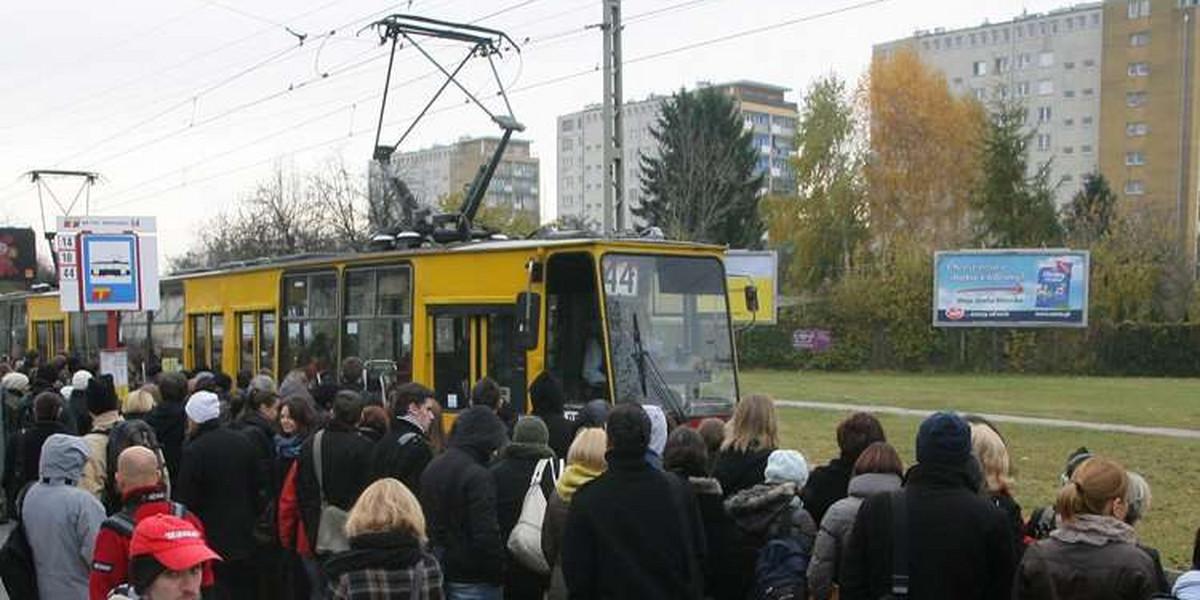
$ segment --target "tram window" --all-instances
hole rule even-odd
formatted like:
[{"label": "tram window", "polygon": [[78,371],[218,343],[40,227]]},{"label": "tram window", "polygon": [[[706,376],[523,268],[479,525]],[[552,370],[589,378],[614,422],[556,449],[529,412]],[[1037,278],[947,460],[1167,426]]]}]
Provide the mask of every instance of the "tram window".
[{"label": "tram window", "polygon": [[41,357],[48,357],[52,355],[50,343],[50,339],[49,322],[43,321],[35,322],[35,336],[36,348]]},{"label": "tram window", "polygon": [[147,312],[131,312],[122,314],[120,328],[121,343],[126,347],[130,369],[136,373],[142,372],[142,366],[149,367],[152,351],[149,347],[149,340],[148,335],[149,321]]},{"label": "tram window", "polygon": [[336,360],[338,276],[334,271],[286,275],[283,279],[284,292],[283,359],[282,370],[301,367],[317,372],[330,372]]},{"label": "tram window", "polygon": [[388,360],[396,362],[398,381],[411,381],[411,345],[412,341],[411,320],[410,269],[406,266],[347,270],[345,277],[345,314],[342,335],[342,357],[356,356],[366,360]]},{"label": "tram window", "polygon": [[209,367],[215,371],[222,370],[222,366],[224,331],[223,316],[219,314],[214,314],[210,316],[210,332],[211,330],[210,354]]},{"label": "tram window", "polygon": [[276,332],[275,314],[271,312],[261,312],[259,323],[259,370],[274,370],[274,364]]},{"label": "tram window", "polygon": [[239,342],[239,363],[238,367],[239,371],[245,371],[253,373],[255,370],[255,335],[256,331],[255,314],[251,313],[239,313],[237,317],[239,324],[238,328],[240,333]]},{"label": "tram window", "polygon": [[190,317],[192,334],[191,343],[192,365],[192,369],[208,368],[212,368],[208,361],[208,344],[209,332],[207,315],[194,315]]},{"label": "tram window", "polygon": [[184,303],[181,285],[170,289],[164,286],[159,310],[154,312],[150,329],[152,341],[153,351],[161,361],[162,368],[167,371],[175,371],[182,367],[184,339]]},{"label": "tram window", "polygon": [[11,318],[13,305],[9,304],[0,304],[0,335],[0,354],[6,356],[10,356],[11,346],[14,328]]},{"label": "tram window", "polygon": [[12,319],[12,329],[13,341],[10,350],[10,356],[14,357],[23,357],[28,343],[28,332],[26,326],[26,322],[27,316],[25,307],[23,303],[18,303],[13,306]]},{"label": "tram window", "polygon": [[[88,362],[98,361],[99,355],[99,349],[103,347],[107,340],[107,314],[100,312],[92,313],[72,313],[68,315],[70,327],[70,353]],[[63,351],[64,347],[60,345],[55,348],[59,352]]]},{"label": "tram window", "polygon": [[50,326],[51,340],[54,355],[64,351],[66,347],[66,341],[63,321],[51,321]]}]

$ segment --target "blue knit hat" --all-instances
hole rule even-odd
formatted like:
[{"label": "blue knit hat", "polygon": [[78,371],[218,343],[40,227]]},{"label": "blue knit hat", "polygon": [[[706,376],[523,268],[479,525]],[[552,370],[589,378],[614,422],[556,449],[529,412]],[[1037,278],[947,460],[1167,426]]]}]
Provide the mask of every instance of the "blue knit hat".
[{"label": "blue knit hat", "polygon": [[970,428],[966,421],[956,414],[949,412],[937,412],[924,420],[920,426],[916,442],[916,452],[917,462],[921,464],[936,464],[958,466],[965,464],[971,456],[972,449]]}]

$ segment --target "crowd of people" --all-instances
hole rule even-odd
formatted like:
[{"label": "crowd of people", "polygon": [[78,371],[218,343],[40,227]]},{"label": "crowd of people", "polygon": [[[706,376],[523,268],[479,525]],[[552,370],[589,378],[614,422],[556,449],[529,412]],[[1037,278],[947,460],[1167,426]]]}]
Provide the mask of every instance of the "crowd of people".
[{"label": "crowd of people", "polygon": [[[1169,579],[1155,550],[1139,543],[1135,527],[1150,508],[1150,485],[1112,459],[1081,448],[1068,458],[1055,504],[1024,513],[1015,498],[1006,440],[995,424],[942,411],[922,421],[915,442],[916,465],[906,466],[875,416],[852,414],[835,429],[839,456],[813,469],[802,452],[782,444],[774,400],[758,394],[742,398],[729,419],[676,424],[659,406],[593,400],[568,419],[561,383],[544,372],[530,386],[531,415],[521,416],[494,380],[479,380],[448,430],[434,391],[418,383],[399,384],[383,398],[364,393],[361,360],[346,359],[339,382],[312,383],[301,369],[289,373],[278,386],[269,374],[161,373],[120,399],[110,377],[57,356],[43,361],[32,355],[19,365],[0,363],[5,511],[19,526],[0,552],[0,572],[9,591],[27,582],[40,599],[448,599],[455,600],[631,599],[966,599],[1095,600],[1200,599],[1200,529],[1191,571]],[[23,557],[19,543],[27,544],[28,582],[8,564]]]}]

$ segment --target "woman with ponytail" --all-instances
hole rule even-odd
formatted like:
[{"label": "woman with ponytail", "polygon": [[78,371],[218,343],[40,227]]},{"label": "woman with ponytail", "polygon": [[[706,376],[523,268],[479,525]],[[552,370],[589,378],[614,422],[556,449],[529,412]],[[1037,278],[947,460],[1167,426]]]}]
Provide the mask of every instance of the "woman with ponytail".
[{"label": "woman with ponytail", "polygon": [[1123,521],[1128,509],[1125,498],[1129,483],[1125,469],[1115,462],[1101,458],[1091,458],[1079,465],[1058,494],[1055,507],[1060,524],[1049,536],[1030,547],[1024,555],[1015,583],[1014,598],[1021,600],[1145,600],[1156,592],[1156,574],[1150,557],[1138,547],[1133,528]]}]

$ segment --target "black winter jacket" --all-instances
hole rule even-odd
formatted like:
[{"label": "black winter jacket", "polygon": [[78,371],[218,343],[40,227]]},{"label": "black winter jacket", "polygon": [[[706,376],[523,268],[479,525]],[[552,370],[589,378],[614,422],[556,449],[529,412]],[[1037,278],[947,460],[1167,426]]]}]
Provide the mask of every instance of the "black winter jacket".
[{"label": "black winter jacket", "polygon": [[42,446],[47,438],[55,434],[68,433],[67,427],[59,421],[54,421],[41,421],[15,435],[10,442],[9,449],[6,453],[5,486],[12,493],[11,497],[16,498],[16,492],[27,483],[39,480],[39,465]]},{"label": "black winter jacket", "polygon": [[843,498],[847,497],[849,482],[852,476],[852,461],[840,457],[832,460],[826,465],[814,469],[801,493],[801,498],[805,507],[816,522],[820,524],[826,512],[834,503]]},{"label": "black winter jacket", "polygon": [[800,537],[810,556],[817,532],[817,525],[798,498],[798,490],[793,482],[771,482],[754,486],[727,498],[724,505],[727,513],[735,524],[735,536],[730,545],[730,557],[719,577],[725,580],[725,598],[745,598],[754,590],[758,557],[762,549],[770,540],[788,536]]},{"label": "black winter jacket", "polygon": [[163,455],[172,484],[172,495],[177,499],[179,498],[176,490],[178,486],[183,444],[185,439],[187,421],[184,402],[163,401],[156,405],[145,419],[155,431],[156,437],[162,449]]},{"label": "black winter jacket", "polygon": [[322,471],[323,486],[318,485],[313,447],[318,438],[316,432],[306,440],[301,450],[297,479],[297,497],[300,508],[302,521],[309,540],[309,547],[315,549],[319,528],[322,493],[326,502],[347,511],[351,509],[361,493],[370,484],[369,459],[372,443],[353,428],[332,420],[321,433]]},{"label": "black winter jacket", "polygon": [[[974,479],[969,469],[932,465],[918,465],[910,469],[904,491],[908,515],[910,600],[1009,600],[1015,568],[1013,542],[1005,515],[989,500],[976,494]],[[840,599],[845,600],[876,600],[891,591],[893,545],[891,498],[889,493],[864,499],[849,539],[841,572]]]},{"label": "black winter jacket", "polygon": [[610,450],[607,456],[608,468],[604,473],[578,490],[570,503],[562,551],[562,570],[571,600],[611,599],[680,600],[701,598],[703,589],[701,566],[704,562],[705,538],[697,505],[687,483],[677,476],[652,467],[641,452],[632,455]]},{"label": "black winter jacket", "polygon": [[744,451],[731,449],[724,449],[718,453],[713,465],[713,476],[720,482],[724,496],[728,498],[743,490],[762,483],[765,478],[765,470],[768,459],[773,449],[756,449]]},{"label": "black winter jacket", "polygon": [[[505,543],[518,521],[536,466],[541,459],[554,459],[553,451],[549,447],[520,444],[510,444],[501,451],[501,456],[489,469],[494,479],[496,488],[496,508],[501,540]],[[549,575],[541,575],[525,567],[509,554],[504,585],[504,597],[508,600],[540,600],[549,585]],[[551,467],[558,469],[557,465],[548,465],[543,471],[541,482],[542,493],[548,502],[554,491],[554,479],[550,471]]]},{"label": "black winter jacket", "polygon": [[568,421],[561,410],[557,411],[533,412],[534,416],[540,417],[547,427],[549,434],[548,445],[559,459],[565,459],[569,446],[573,440],[574,424]]},{"label": "black winter jacket", "polygon": [[449,441],[449,448],[430,463],[422,476],[420,499],[427,520],[430,542],[435,554],[439,556],[446,581],[457,583],[482,583],[501,586],[504,576],[505,545],[501,537],[497,516],[495,481],[485,466],[494,453],[506,441],[505,426],[488,407],[474,406],[459,414]]},{"label": "black winter jacket", "polygon": [[373,479],[391,477],[402,482],[415,494],[419,493],[421,476],[433,457],[432,448],[425,433],[413,423],[403,419],[393,419],[390,432],[382,437],[373,447],[370,460]]},{"label": "black winter jacket", "polygon": [[259,501],[260,483],[258,479],[256,450],[245,437],[214,420],[199,426],[184,446],[175,496],[182,503],[195,513],[205,525],[207,538],[212,548],[227,562],[249,558],[256,547],[253,533],[254,525],[262,507]]}]

